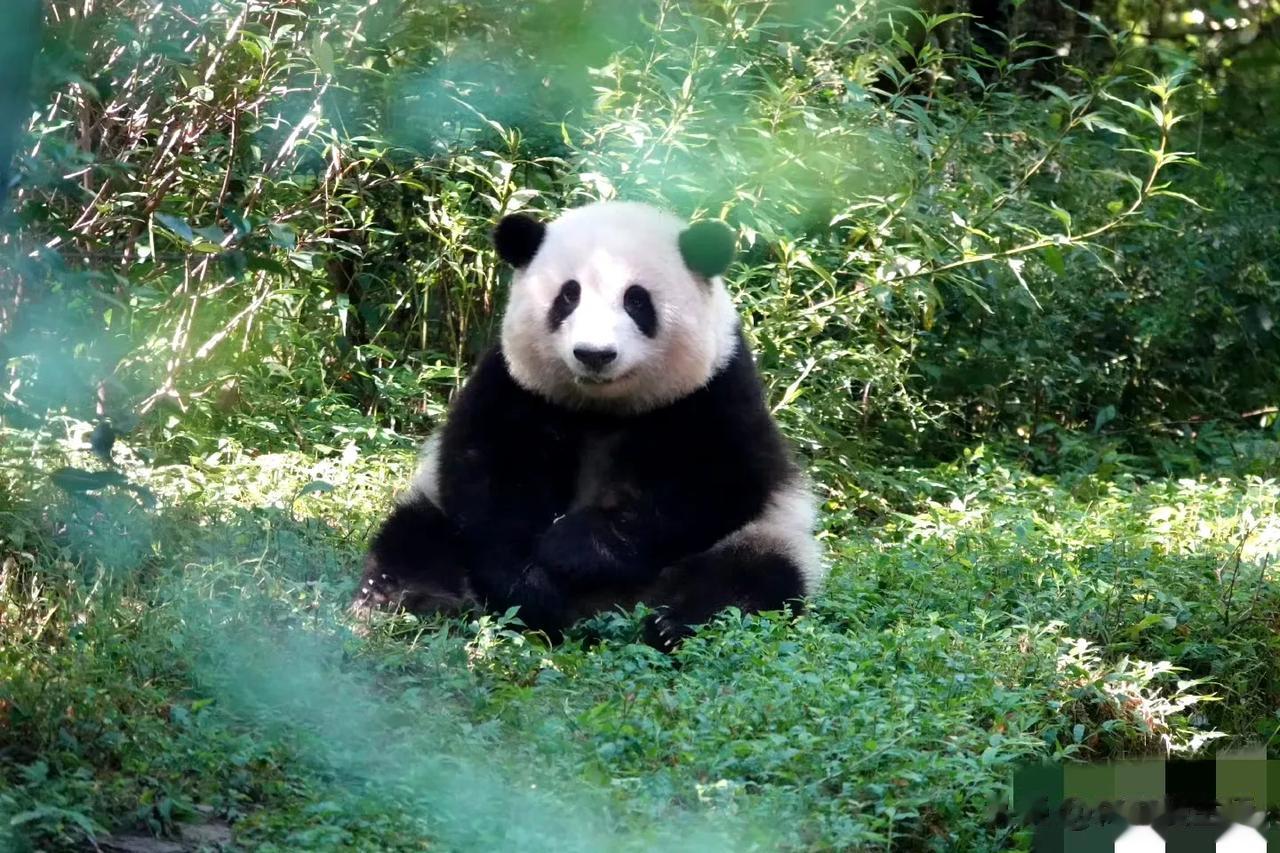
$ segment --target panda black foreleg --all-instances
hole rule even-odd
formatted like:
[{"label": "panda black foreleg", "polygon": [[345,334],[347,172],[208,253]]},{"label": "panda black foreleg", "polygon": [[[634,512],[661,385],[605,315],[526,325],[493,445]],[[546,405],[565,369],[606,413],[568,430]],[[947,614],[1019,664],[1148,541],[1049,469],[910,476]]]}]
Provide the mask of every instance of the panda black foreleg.
[{"label": "panda black foreleg", "polygon": [[451,612],[468,607],[475,602],[469,577],[466,547],[457,529],[436,505],[424,495],[416,495],[396,507],[374,537],[366,557],[364,572],[352,607],[357,611],[401,607],[416,613]]},{"label": "panda black foreleg", "polygon": [[698,627],[726,608],[735,607],[744,613],[779,610],[790,602],[796,608],[805,592],[802,573],[796,563],[782,551],[763,549],[742,544],[720,546],[682,560],[664,570],[646,597],[646,601],[657,612],[646,621],[644,637],[647,644],[669,652]]}]

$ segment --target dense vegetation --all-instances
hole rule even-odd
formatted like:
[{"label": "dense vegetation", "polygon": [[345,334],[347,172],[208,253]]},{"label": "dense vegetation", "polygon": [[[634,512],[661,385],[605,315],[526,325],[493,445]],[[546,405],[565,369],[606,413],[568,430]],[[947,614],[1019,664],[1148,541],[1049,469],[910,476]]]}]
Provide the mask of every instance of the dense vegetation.
[{"label": "dense vegetation", "polygon": [[[1019,761],[1179,753],[1256,741],[1280,753],[1280,520],[1280,329],[1280,7],[1272,0],[1208,4],[1109,0],[888,4],[815,0],[543,0],[521,4],[424,0],[49,0],[0,236],[0,848],[72,851],[159,834],[185,849],[329,850],[689,848],[1025,849],[1027,838],[985,819]],[[635,643],[635,613],[599,617],[603,644],[547,648],[505,617],[443,623],[395,617],[366,630],[344,615],[364,541],[501,315],[504,280],[486,237],[499,214],[617,196],[656,201],[685,215],[722,217],[738,230],[744,255],[729,276],[780,420],[820,484],[832,580],[806,616],[724,617],[668,660]]]}]

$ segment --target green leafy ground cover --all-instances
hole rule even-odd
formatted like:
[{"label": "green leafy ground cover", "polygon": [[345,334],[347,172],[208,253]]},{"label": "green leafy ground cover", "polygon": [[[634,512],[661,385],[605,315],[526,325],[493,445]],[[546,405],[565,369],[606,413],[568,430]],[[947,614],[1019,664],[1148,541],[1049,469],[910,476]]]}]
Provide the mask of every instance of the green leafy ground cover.
[{"label": "green leafy ground cover", "polygon": [[117,452],[129,484],[88,491],[59,467],[99,468],[84,448],[87,425],[66,421],[43,433],[7,430],[0,438],[0,511],[4,532],[0,662],[0,822],[12,850],[84,850],[90,842],[140,832],[261,850],[577,849],[992,849],[1026,844],[987,825],[987,808],[1023,760],[1158,755],[1227,742],[1280,742],[1280,654],[1273,563],[1280,546],[1275,444],[1236,442],[1237,456],[1194,478],[1153,476],[1095,439],[1076,448],[1097,463],[1060,476],[1035,476],[1006,453],[975,451],[953,465],[862,473],[828,509],[824,536],[834,566],[828,589],[804,616],[724,617],[669,660],[636,643],[634,614],[597,619],[598,646],[579,639],[552,650],[498,618],[438,623],[400,617],[361,627],[344,616],[364,538],[412,467],[412,450],[251,454],[228,440],[220,451],[184,464],[149,465],[126,448]]}]

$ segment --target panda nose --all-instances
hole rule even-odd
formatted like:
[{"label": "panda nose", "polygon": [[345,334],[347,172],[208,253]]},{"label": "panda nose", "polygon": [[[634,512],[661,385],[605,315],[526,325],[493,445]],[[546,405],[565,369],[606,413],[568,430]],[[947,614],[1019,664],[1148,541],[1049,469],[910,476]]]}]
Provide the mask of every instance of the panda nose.
[{"label": "panda nose", "polygon": [[613,348],[598,348],[578,346],[573,349],[574,357],[591,370],[597,373],[617,358],[617,350]]}]

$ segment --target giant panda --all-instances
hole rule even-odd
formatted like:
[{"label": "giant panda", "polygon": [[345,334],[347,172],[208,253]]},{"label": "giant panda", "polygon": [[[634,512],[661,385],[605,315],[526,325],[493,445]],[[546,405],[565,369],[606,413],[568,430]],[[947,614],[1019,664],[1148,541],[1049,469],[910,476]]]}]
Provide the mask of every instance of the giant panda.
[{"label": "giant panda", "polygon": [[670,651],[697,626],[728,606],[749,612],[779,609],[816,591],[825,568],[814,535],[816,503],[769,411],[736,311],[721,277],[734,256],[734,236],[723,223],[689,223],[645,203],[606,201],[571,209],[547,224],[520,212],[503,217],[492,232],[499,257],[515,269],[498,344],[482,358],[450,406],[444,426],[425,444],[418,472],[371,542],[354,606],[359,611],[399,606],[420,613],[480,606],[501,612],[515,605],[524,624],[557,639],[571,622],[605,608],[648,604],[645,641]]}]

